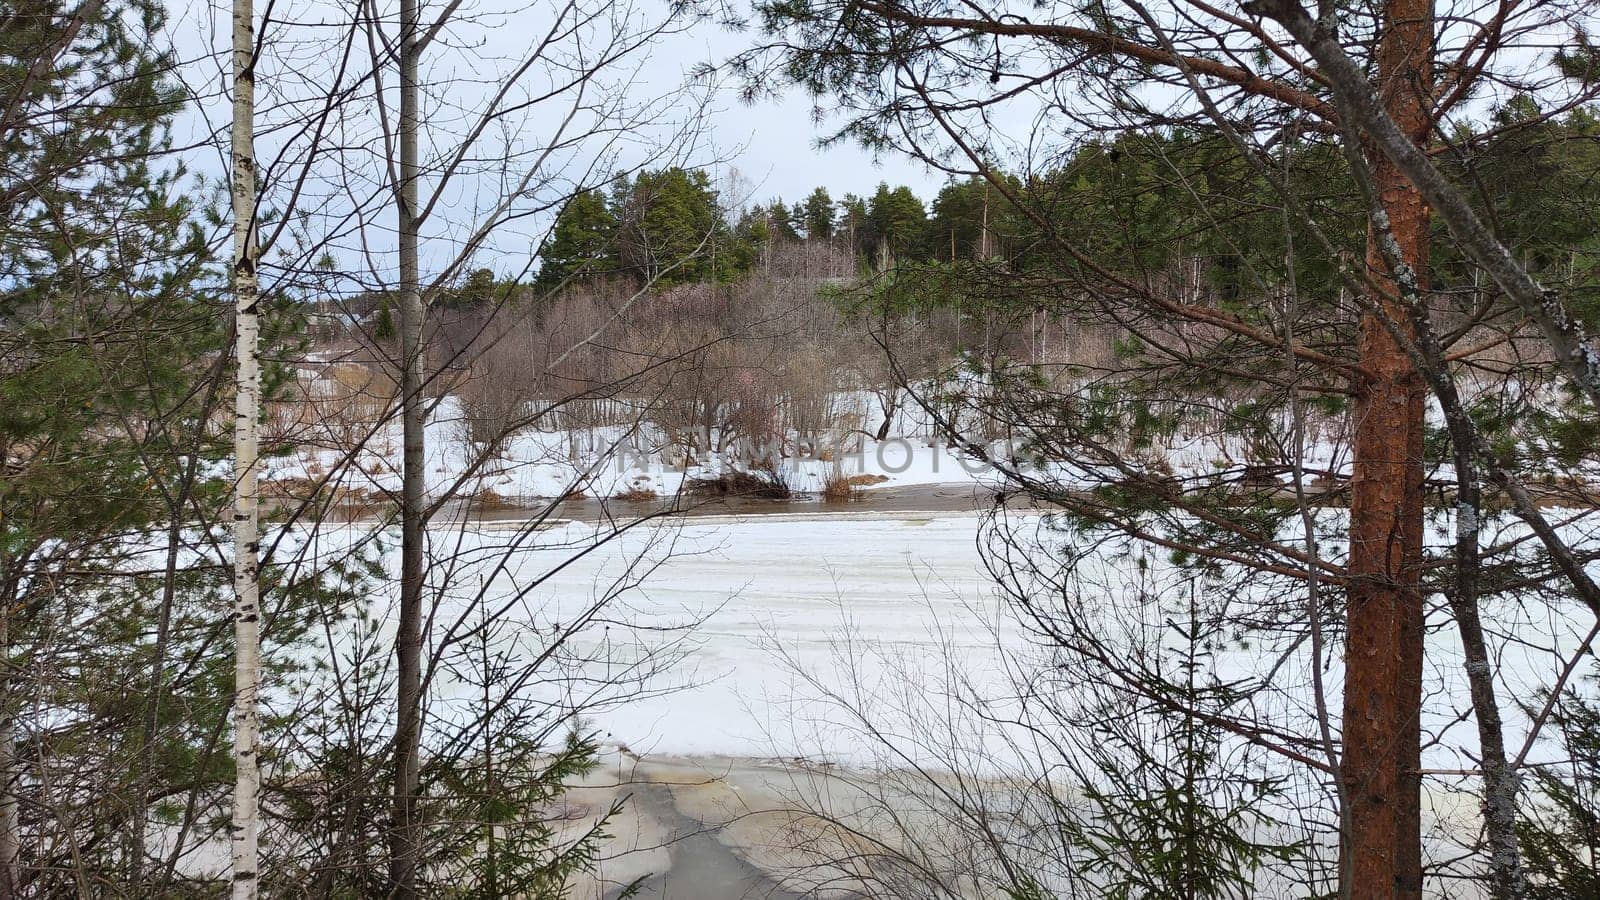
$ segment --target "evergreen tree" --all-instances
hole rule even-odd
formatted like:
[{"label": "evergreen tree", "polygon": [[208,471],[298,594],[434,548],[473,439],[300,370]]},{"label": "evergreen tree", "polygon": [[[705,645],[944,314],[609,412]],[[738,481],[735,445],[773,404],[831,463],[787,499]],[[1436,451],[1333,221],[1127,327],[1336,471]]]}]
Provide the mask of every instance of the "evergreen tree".
[{"label": "evergreen tree", "polygon": [[551,287],[573,277],[602,274],[616,270],[621,262],[618,247],[618,221],[615,208],[597,191],[583,191],[572,197],[562,208],[540,253],[540,269],[537,281],[541,287]]},{"label": "evergreen tree", "polygon": [[867,249],[877,268],[888,268],[899,258],[913,255],[922,248],[926,227],[926,214],[923,204],[907,186],[890,189],[887,183],[881,183],[867,204],[865,225]]},{"label": "evergreen tree", "polygon": [[734,228],[730,244],[729,265],[735,272],[747,272],[754,268],[760,260],[765,259],[773,240],[773,231],[768,222],[768,216],[764,208],[757,206],[743,210]]},{"label": "evergreen tree", "polygon": [[[1026,229],[1017,219],[1015,208],[1001,192],[982,178],[974,176],[962,181],[952,181],[943,187],[933,201],[927,228],[925,254],[928,258],[946,261],[987,258],[1008,255],[1017,233]],[[1016,178],[1007,176],[1012,191],[1021,192],[1022,186]]]},{"label": "evergreen tree", "polygon": [[[70,6],[42,2],[15,11],[0,28],[0,137],[8,155],[0,186],[0,448],[0,650],[7,662],[0,699],[0,895],[79,894],[84,888],[130,896],[169,896],[195,890],[175,883],[152,833],[175,825],[197,841],[218,837],[215,814],[235,779],[226,732],[234,679],[231,603],[223,513],[235,480],[229,466],[229,297],[207,230],[221,215],[171,160],[170,127],[184,92],[168,79],[174,60],[155,51],[163,21],[159,6],[135,1]],[[279,648],[303,638],[305,600],[346,576],[337,565],[285,579],[280,571],[263,573],[269,643]],[[292,348],[304,324],[304,306],[269,293],[258,302],[266,345]],[[288,375],[279,357],[262,361],[265,396],[280,395]],[[277,680],[297,667],[287,654],[267,661],[268,676]],[[281,734],[282,719],[263,723]]]},{"label": "evergreen tree", "polygon": [[[225,582],[212,571],[189,571],[177,561],[195,549],[178,522],[216,523],[229,483],[217,424],[228,321],[196,201],[185,192],[185,173],[170,164],[168,128],[183,92],[166,78],[173,60],[152,50],[164,20],[157,4],[135,0],[100,4],[26,3],[10,10],[0,31],[0,145],[8,162],[0,176],[0,455],[0,648],[8,665],[0,687],[0,896],[78,892],[86,882],[137,885],[146,879],[146,833],[153,800],[194,784],[211,790],[231,783],[227,754],[205,741],[225,720],[231,667]],[[50,837],[72,834],[72,851]]]},{"label": "evergreen tree", "polygon": [[845,239],[853,255],[860,257],[866,253],[866,237],[868,233],[867,218],[867,204],[864,198],[848,193],[838,203],[838,212],[835,224],[836,231]]},{"label": "evergreen tree", "polygon": [[[871,254],[883,265],[902,257],[895,277],[872,287],[904,305],[964,299],[1104,330],[1105,352],[1080,368],[994,357],[951,373],[950,388],[927,399],[953,440],[1007,473],[1009,485],[1065,512],[1033,559],[1011,547],[996,556],[1011,574],[1101,558],[1105,541],[1128,540],[1189,570],[1225,573],[1229,598],[1208,614],[1237,628],[1240,641],[1297,641],[1283,656],[1314,675],[1316,702],[1297,714],[1270,712],[1241,696],[1222,720],[1234,734],[1291,743],[1309,755],[1284,764],[1310,791],[1327,790],[1319,827],[1338,829],[1340,845],[1319,855],[1312,878],[1351,896],[1420,898],[1430,876],[1422,863],[1424,699],[1439,676],[1464,683],[1477,744],[1474,789],[1482,788],[1483,841],[1470,849],[1488,895],[1508,900],[1525,895],[1514,826],[1518,786],[1496,699],[1503,689],[1481,619],[1544,595],[1550,622],[1564,619],[1572,595],[1600,612],[1600,590],[1580,560],[1592,558],[1594,541],[1556,528],[1527,489],[1546,480],[1552,462],[1533,433],[1550,414],[1577,438],[1562,443],[1592,467],[1592,432],[1583,422],[1600,402],[1594,341],[1581,325],[1597,274],[1582,221],[1593,170],[1558,178],[1551,166],[1563,142],[1539,133],[1553,123],[1526,104],[1472,140],[1439,140],[1442,115],[1493,79],[1568,102],[1549,68],[1522,80],[1509,73],[1518,54],[1537,52],[1498,17],[1449,19],[1468,43],[1484,42],[1483,64],[1468,72],[1441,45],[1440,17],[1421,0],[1391,0],[1318,18],[1291,0],[1260,0],[1243,5],[1249,17],[1193,5],[1176,18],[1141,8],[1055,8],[1027,19],[1007,3],[860,6],[846,0],[777,0],[757,5],[771,42],[765,61],[846,117],[835,138],[969,167],[993,184],[1002,177],[982,156],[1017,139],[996,126],[1017,100],[1048,105],[1070,90],[1079,106],[1028,134],[1029,157],[1068,161],[1026,172],[1017,212],[1029,222],[1024,265],[959,267],[958,272],[905,264],[904,255],[892,251],[887,185],[869,205]],[[1101,622],[1079,619],[1057,593],[1017,591],[1016,608],[1067,658],[1083,652],[1106,682],[1126,683],[1167,715],[1182,714],[1181,684],[1097,643]],[[1172,475],[1166,452],[1203,434],[1207,445],[1240,447],[1208,470]],[[1452,625],[1466,662],[1443,676],[1424,666],[1424,634]],[[1026,433],[1028,465],[983,450],[981,438]],[[1326,440],[1308,437],[1308,420],[1329,424],[1348,456],[1322,468]],[[1228,686],[1264,698],[1286,695],[1276,674]],[[1326,699],[1317,676],[1342,654],[1342,698]],[[1568,75],[1592,79],[1585,49],[1561,56]],[[1434,505],[1424,491],[1443,470],[1452,500]],[[1533,548],[1510,549],[1495,534],[1526,528]],[[1434,527],[1455,539],[1446,551],[1428,546]],[[1293,37],[1293,44],[1268,41],[1261,22]],[[1142,99],[1152,90],[1171,96],[1158,111]],[[953,210],[944,223],[947,241],[964,217]],[[951,46],[990,47],[994,53],[953,54]],[[1555,181],[1547,196],[1575,202],[1529,203]],[[1484,151],[1501,143],[1506,156],[1492,161]]]},{"label": "evergreen tree", "polygon": [[1595,900],[1600,897],[1600,703],[1594,695],[1597,672],[1592,666],[1587,678],[1569,688],[1553,704],[1548,694],[1536,700],[1541,706],[1548,703],[1558,742],[1557,760],[1531,768],[1533,800],[1521,813],[1517,831],[1531,881],[1528,896],[1534,900]]},{"label": "evergreen tree", "polygon": [[730,238],[717,195],[706,172],[675,167],[662,170],[640,172],[635,178],[619,181],[612,200],[613,213],[618,223],[618,250],[622,270],[642,281],[653,281],[665,285],[725,277],[733,272]]},{"label": "evergreen tree", "polygon": [[385,292],[377,298],[377,308],[373,319],[372,336],[379,341],[390,341],[397,335],[393,309],[393,299],[389,293]]},{"label": "evergreen tree", "polygon": [[470,308],[502,301],[508,298],[507,288],[498,281],[493,271],[487,268],[477,268],[472,271],[464,281],[457,286],[441,292],[437,302],[440,306],[450,308]]},{"label": "evergreen tree", "polygon": [[799,218],[806,238],[810,240],[831,240],[834,234],[835,214],[835,206],[826,188],[819,186],[810,193],[802,203]]},{"label": "evergreen tree", "polygon": [[800,205],[790,206],[780,199],[773,199],[766,208],[766,216],[769,232],[775,240],[786,242],[797,242],[802,238],[797,225],[801,220]]}]

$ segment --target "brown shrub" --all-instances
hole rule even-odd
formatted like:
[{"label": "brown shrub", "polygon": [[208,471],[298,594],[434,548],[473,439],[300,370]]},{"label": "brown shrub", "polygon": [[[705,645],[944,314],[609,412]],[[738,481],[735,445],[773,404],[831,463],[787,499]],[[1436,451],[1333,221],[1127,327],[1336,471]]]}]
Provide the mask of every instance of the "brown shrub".
[{"label": "brown shrub", "polygon": [[767,468],[753,471],[739,470],[729,471],[713,477],[692,479],[687,482],[686,487],[689,493],[702,496],[723,497],[747,497],[759,499],[782,500],[793,499],[793,490],[774,468]]},{"label": "brown shrub", "polygon": [[277,518],[299,508],[311,508],[313,515],[326,514],[339,521],[350,521],[372,517],[388,509],[390,502],[388,495],[380,489],[359,486],[351,487],[325,483],[318,490],[318,480],[307,478],[281,478],[261,482],[260,491],[269,517]]},{"label": "brown shrub", "polygon": [[626,502],[635,503],[646,503],[655,501],[658,497],[657,493],[649,487],[643,484],[635,484],[617,493],[615,499]]},{"label": "brown shrub", "polygon": [[862,488],[852,483],[852,479],[840,472],[829,473],[823,484],[822,495],[825,500],[832,502],[841,502],[859,500],[862,494]]},{"label": "brown shrub", "polygon": [[480,509],[487,510],[503,509],[511,505],[507,499],[492,489],[485,487],[476,493],[472,498],[472,503]]}]

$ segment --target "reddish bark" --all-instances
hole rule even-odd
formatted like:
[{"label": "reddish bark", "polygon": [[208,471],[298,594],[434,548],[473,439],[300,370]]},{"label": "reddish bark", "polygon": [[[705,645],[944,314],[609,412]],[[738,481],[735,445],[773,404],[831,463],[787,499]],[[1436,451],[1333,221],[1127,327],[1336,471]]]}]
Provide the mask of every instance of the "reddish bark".
[{"label": "reddish bark", "polygon": [[[1361,360],[1368,377],[1357,398],[1353,493],[1350,513],[1351,548],[1341,777],[1346,801],[1348,896],[1357,900],[1421,897],[1419,752],[1423,651],[1423,610],[1419,584],[1422,536],[1423,383],[1407,356],[1375,314],[1366,315],[1361,325]],[[1433,0],[1387,0],[1377,59],[1379,93],[1389,114],[1414,142],[1429,139],[1433,44]],[[1426,288],[1428,211],[1418,192],[1382,153],[1370,148],[1366,153],[1394,239]],[[1368,261],[1382,282],[1386,268],[1374,242],[1369,239]],[[1396,307],[1391,320],[1405,322],[1407,316]]]}]

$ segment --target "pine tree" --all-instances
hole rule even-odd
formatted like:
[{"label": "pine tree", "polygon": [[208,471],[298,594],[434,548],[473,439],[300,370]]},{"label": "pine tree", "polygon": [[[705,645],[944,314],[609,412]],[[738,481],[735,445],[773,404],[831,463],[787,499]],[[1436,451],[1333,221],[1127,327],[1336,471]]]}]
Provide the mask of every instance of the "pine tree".
[{"label": "pine tree", "polygon": [[886,183],[881,183],[867,204],[864,226],[868,252],[878,269],[888,269],[900,257],[913,255],[922,247],[926,225],[926,213],[922,203],[908,187],[902,185],[891,190]]},{"label": "pine tree", "polygon": [[[0,687],[0,895],[34,892],[61,858],[40,858],[41,845],[26,838],[37,830],[38,767],[59,765],[84,748],[74,741],[108,724],[87,678],[74,681],[70,671],[137,685],[165,670],[121,641],[140,585],[116,573],[126,534],[147,532],[167,514],[174,496],[206,497],[194,468],[179,461],[214,449],[196,390],[212,370],[203,360],[222,345],[216,295],[203,288],[208,256],[193,217],[199,212],[177,187],[182,172],[167,166],[168,127],[182,94],[165,78],[171,61],[151,49],[164,20],[159,5],[137,2],[70,6],[41,1],[12,8],[0,33],[0,146],[7,160],[0,182],[0,420],[0,646],[9,666]],[[94,806],[118,804],[121,814],[99,819],[100,838],[130,832],[130,841],[110,843],[127,857],[93,859],[123,878],[139,878],[144,803],[162,739],[142,714],[121,736],[132,755],[111,762],[120,772],[80,763],[72,769],[101,779],[98,799],[63,793],[57,813],[76,827],[104,814]],[[30,717],[45,700],[41,683],[16,675],[52,666],[65,680],[51,702],[82,714],[75,727],[60,729],[59,757],[17,756],[18,743],[34,741],[44,723]],[[107,659],[62,629],[86,616],[98,617],[123,653]]]},{"label": "pine tree", "polygon": [[[1138,5],[1020,17],[1004,4],[849,7],[831,0],[784,0],[759,7],[782,71],[846,117],[836,135],[981,176],[1029,226],[1008,263],[952,274],[900,264],[877,300],[902,307],[936,298],[1061,317],[1109,334],[1104,358],[1059,370],[998,358],[952,374],[949,392],[928,392],[954,440],[1005,472],[1013,486],[1068,511],[1066,552],[1115,536],[1167,549],[1179,566],[1228,571],[1257,603],[1281,595],[1302,599],[1301,618],[1265,632],[1311,631],[1316,672],[1331,652],[1345,657],[1342,715],[1318,686],[1296,767],[1331,790],[1342,844],[1341,888],[1350,896],[1416,898],[1423,890],[1420,813],[1425,595],[1444,593],[1467,661],[1461,668],[1478,730],[1485,840],[1474,861],[1493,896],[1513,899],[1525,891],[1512,826],[1518,785],[1502,732],[1493,659],[1480,621],[1486,596],[1518,590],[1490,577],[1482,528],[1490,490],[1537,536],[1538,551],[1492,550],[1600,613],[1600,589],[1578,561],[1594,548],[1576,550],[1530,497],[1544,461],[1524,442],[1541,415],[1518,413],[1533,386],[1557,379],[1574,402],[1536,401],[1570,424],[1577,409],[1600,404],[1600,353],[1581,319],[1594,271],[1545,280],[1493,215],[1520,203],[1488,193],[1477,174],[1479,148],[1546,123],[1531,111],[1465,145],[1438,140],[1442,111],[1470,96],[1493,65],[1464,71],[1449,64],[1431,4],[1398,0],[1318,19],[1293,0],[1246,2],[1247,20],[1195,6],[1179,27]],[[1041,118],[1028,146],[1053,161],[1010,183],[987,156],[1011,138],[994,124],[1019,91],[1047,103],[1083,83],[1102,85],[1065,116]],[[1436,461],[1455,472],[1447,579],[1425,555],[1424,473]],[[1306,458],[1307,416],[1349,427],[1354,465],[1309,483]],[[1162,446],[1199,433],[1270,464],[1218,461],[1213,472],[1163,472]],[[1541,358],[1486,384],[1476,380],[1491,351],[1468,337],[1502,314],[1517,322],[1486,347],[1515,346]],[[987,453],[960,415],[979,417],[988,433],[1028,434],[1027,467]],[[1093,634],[1050,632],[1067,614],[1044,611],[1045,596],[1018,601],[1066,653]],[[1098,663],[1160,698],[1172,683],[1110,655]],[[879,267],[887,267],[884,185],[869,208]],[[1502,59],[1504,23],[1464,20],[1467,41],[1488,40]],[[963,40],[994,46],[993,58],[943,53]],[[1281,725],[1244,714],[1229,726],[1256,735]],[[1344,613],[1343,646],[1326,643],[1328,610]],[[1443,432],[1430,433],[1424,411],[1430,392],[1442,410]],[[1156,113],[1139,100],[1152,88],[1178,98]],[[1444,288],[1432,263],[1456,259],[1457,283]],[[1261,18],[1293,36],[1293,46],[1267,41]],[[1446,173],[1454,155],[1472,175],[1453,185]],[[1343,592],[1343,607],[1326,601],[1331,579]],[[1572,260],[1584,260],[1581,235],[1566,246]],[[1287,476],[1295,501],[1271,496]]]},{"label": "pine tree", "polygon": [[834,237],[835,214],[835,206],[826,188],[819,186],[810,193],[803,202],[800,218],[807,240],[829,241]]},{"label": "pine tree", "polygon": [[563,206],[540,253],[539,286],[549,288],[571,278],[605,274],[616,270],[620,264],[618,241],[618,218],[612,207],[597,190],[579,192]]},{"label": "pine tree", "polygon": [[675,167],[656,171],[646,171],[618,182],[611,202],[618,225],[618,245],[622,270],[640,281],[651,281],[664,285],[719,278],[731,272],[726,251],[719,261],[717,249],[725,251],[731,246],[717,195],[706,172]]}]

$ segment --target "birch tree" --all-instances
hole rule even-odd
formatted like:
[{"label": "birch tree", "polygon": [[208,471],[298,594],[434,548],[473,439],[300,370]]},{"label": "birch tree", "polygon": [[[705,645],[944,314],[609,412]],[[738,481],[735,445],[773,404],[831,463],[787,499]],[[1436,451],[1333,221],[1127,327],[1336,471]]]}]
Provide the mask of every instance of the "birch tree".
[{"label": "birch tree", "polygon": [[257,203],[254,148],[255,66],[254,12],[251,0],[235,0],[232,12],[233,109],[231,151],[233,257],[230,273],[235,305],[236,390],[234,467],[236,483],[233,515],[235,663],[233,730],[234,763],[236,768],[231,831],[232,861],[232,896],[237,900],[252,900],[258,895],[259,869],[260,731],[259,718],[261,621],[258,520],[259,425],[262,413],[259,350]]}]

